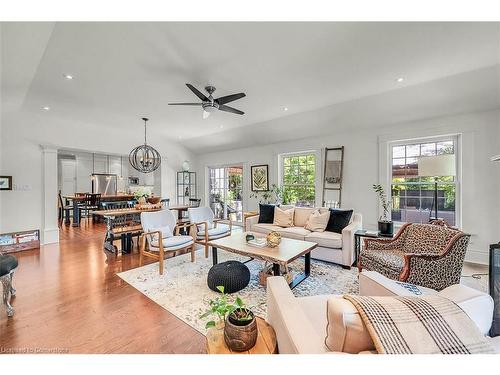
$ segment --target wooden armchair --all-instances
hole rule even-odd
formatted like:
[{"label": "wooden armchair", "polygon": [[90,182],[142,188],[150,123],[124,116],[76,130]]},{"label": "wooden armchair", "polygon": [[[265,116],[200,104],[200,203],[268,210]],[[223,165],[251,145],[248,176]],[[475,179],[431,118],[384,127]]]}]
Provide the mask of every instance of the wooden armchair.
[{"label": "wooden armchair", "polygon": [[189,231],[190,224],[177,224],[176,219],[171,210],[164,210],[153,212],[141,212],[141,223],[143,231],[140,237],[140,250],[139,265],[142,266],[144,257],[152,258],[159,261],[159,272],[162,276],[164,268],[164,257],[167,252],[176,252],[182,250],[187,250],[191,252],[191,262],[195,262],[195,240],[192,236],[180,235],[180,229],[183,228]]},{"label": "wooden armchair", "polygon": [[441,290],[451,285],[459,283],[465,255],[470,236],[456,229],[434,224],[416,224],[411,223],[403,225],[393,240],[373,239],[366,238],[364,242],[365,246],[360,254],[358,265],[359,271],[363,269],[376,271],[392,279],[419,285],[437,290]]},{"label": "wooden armchair", "polygon": [[229,225],[217,223],[222,219],[215,219],[214,214],[210,207],[198,207],[196,208],[188,208],[189,223],[191,223],[190,234],[195,238],[195,242],[204,246],[205,248],[205,257],[208,258],[208,241],[230,236],[232,231],[232,223],[229,219]]}]

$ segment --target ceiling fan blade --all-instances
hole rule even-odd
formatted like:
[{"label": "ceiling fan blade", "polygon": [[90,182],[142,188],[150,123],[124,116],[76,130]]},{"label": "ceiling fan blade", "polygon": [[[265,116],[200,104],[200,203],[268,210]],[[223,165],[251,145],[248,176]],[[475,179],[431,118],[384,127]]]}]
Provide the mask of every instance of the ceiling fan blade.
[{"label": "ceiling fan blade", "polygon": [[209,99],[202,93],[192,85],[188,83],[186,83],[186,85],[197,97],[203,101],[208,101]]},{"label": "ceiling fan blade", "polygon": [[245,113],[237,109],[233,108],[229,106],[223,105],[219,105],[219,108],[217,109],[224,111],[236,114],[242,115]]},{"label": "ceiling fan blade", "polygon": [[246,94],[244,93],[236,93],[238,94],[234,94],[225,96],[215,99],[216,102],[220,105],[221,105],[237,100],[246,96]]},{"label": "ceiling fan blade", "polygon": [[200,103],[168,103],[168,105],[183,105],[192,106],[194,105],[199,106],[202,104]]}]

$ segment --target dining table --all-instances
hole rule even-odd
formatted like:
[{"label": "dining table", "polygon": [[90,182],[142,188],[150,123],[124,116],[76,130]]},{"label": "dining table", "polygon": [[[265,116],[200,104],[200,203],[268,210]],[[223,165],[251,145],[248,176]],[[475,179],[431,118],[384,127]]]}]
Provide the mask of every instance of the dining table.
[{"label": "dining table", "polygon": [[[130,252],[132,244],[132,237],[142,233],[142,229],[140,219],[140,214],[143,212],[152,212],[161,210],[163,208],[142,209],[133,208],[125,208],[109,210],[99,210],[91,211],[91,214],[102,217],[106,224],[106,232],[104,242],[104,249],[116,254],[118,250],[114,243],[114,241],[120,238],[122,242],[122,252]],[[186,211],[190,208],[195,207],[190,205],[176,204],[168,207],[169,210],[178,212],[178,223],[182,222],[182,213]],[[187,234],[185,228],[181,228],[181,234]]]},{"label": "dining table", "polygon": [[[72,227],[80,227],[80,213],[81,203],[87,201],[86,195],[67,195],[63,197],[65,199],[66,205],[70,205],[70,201],[72,203],[73,219]],[[101,202],[107,202],[128,201],[134,199],[134,195],[130,194],[120,193],[112,194],[101,195]],[[69,217],[66,217],[65,223],[70,224]]]},{"label": "dining table", "polygon": [[128,253],[131,251],[132,237],[142,233],[142,228],[140,220],[140,214],[143,212],[153,212],[161,210],[162,208],[141,209],[133,208],[124,208],[120,209],[92,211],[91,213],[94,215],[103,217],[106,223],[106,231],[103,245],[105,250],[107,250],[113,253],[118,253],[118,248],[114,245],[114,241],[120,237],[122,246],[122,252]]}]

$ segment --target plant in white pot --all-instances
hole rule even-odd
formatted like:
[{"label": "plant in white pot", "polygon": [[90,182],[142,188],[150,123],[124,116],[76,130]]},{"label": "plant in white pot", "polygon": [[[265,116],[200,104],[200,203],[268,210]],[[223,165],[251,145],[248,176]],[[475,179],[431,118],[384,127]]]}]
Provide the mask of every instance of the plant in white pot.
[{"label": "plant in white pot", "polygon": [[377,193],[383,212],[382,216],[380,216],[378,223],[378,228],[380,235],[385,236],[392,236],[394,232],[394,226],[392,221],[390,218],[390,212],[392,201],[387,199],[387,196],[383,188],[380,184],[373,184],[373,190]]}]

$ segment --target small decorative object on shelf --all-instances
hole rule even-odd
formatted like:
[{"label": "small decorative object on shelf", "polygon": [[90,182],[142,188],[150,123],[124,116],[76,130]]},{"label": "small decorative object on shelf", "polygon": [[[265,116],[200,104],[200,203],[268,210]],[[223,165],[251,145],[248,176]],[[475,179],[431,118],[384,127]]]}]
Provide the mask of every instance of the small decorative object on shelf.
[{"label": "small decorative object on shelf", "polygon": [[267,242],[267,245],[270,247],[277,247],[281,242],[281,236],[278,232],[274,231],[273,231],[269,233],[266,238]]},{"label": "small decorative object on shelf", "polygon": [[182,171],[177,171],[177,181],[176,200],[178,204],[184,205],[188,205],[191,199],[197,199],[196,193],[197,189],[196,180],[196,172]]},{"label": "small decorative object on shelf", "polygon": [[235,301],[232,303],[228,301],[228,295],[225,294],[223,285],[216,288],[221,292],[221,296],[213,300],[209,301],[210,308],[199,318],[203,319],[211,315],[217,315],[219,319],[219,324],[212,320],[206,323],[206,329],[213,327],[219,330],[224,324],[224,340],[229,349],[240,352],[248,350],[254,346],[257,340],[258,331],[255,317],[251,309],[247,307],[240,297],[236,297]]},{"label": "small decorative object on shelf", "polygon": [[378,222],[378,228],[381,236],[393,236],[394,232],[394,227],[393,223],[389,218],[389,212],[392,201],[387,199],[387,196],[383,188],[380,184],[373,184],[373,190],[378,194],[379,200],[383,210],[383,213]]},{"label": "small decorative object on shelf", "polygon": [[247,242],[256,238],[255,237],[253,234],[250,233],[246,235],[246,240]]}]

